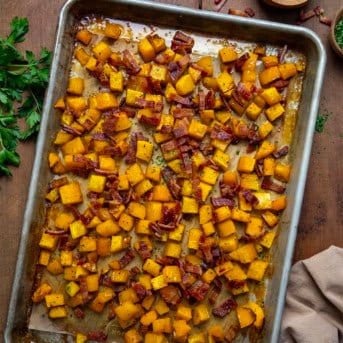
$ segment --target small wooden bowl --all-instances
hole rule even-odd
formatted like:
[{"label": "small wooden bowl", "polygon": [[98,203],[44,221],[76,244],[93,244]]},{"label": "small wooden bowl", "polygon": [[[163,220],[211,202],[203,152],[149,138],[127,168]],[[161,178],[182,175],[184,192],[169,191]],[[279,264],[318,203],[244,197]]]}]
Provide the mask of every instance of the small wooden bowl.
[{"label": "small wooden bowl", "polygon": [[308,2],[308,0],[264,0],[265,3],[272,6],[276,7],[289,9],[301,7],[307,4]]},{"label": "small wooden bowl", "polygon": [[342,58],[343,58],[343,50],[338,44],[335,38],[335,27],[339,20],[343,18],[343,6],[337,13],[333,21],[331,26],[329,39],[330,41],[331,46],[336,53]]}]

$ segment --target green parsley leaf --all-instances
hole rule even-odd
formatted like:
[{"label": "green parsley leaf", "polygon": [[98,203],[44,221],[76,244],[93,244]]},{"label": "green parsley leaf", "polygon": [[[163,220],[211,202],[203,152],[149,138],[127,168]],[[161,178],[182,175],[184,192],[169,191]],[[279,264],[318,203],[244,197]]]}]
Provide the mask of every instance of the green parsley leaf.
[{"label": "green parsley leaf", "polygon": [[328,119],[328,114],[318,114],[316,121],[315,127],[315,131],[318,133],[322,133],[324,131],[325,125]]}]

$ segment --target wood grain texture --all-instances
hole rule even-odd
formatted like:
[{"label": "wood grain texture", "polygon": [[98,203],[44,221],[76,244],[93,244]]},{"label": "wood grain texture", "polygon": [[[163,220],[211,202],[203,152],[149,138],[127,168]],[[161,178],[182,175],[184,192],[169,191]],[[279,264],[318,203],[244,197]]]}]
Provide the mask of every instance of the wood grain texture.
[{"label": "wood grain texture", "polygon": [[[330,113],[324,132],[315,134],[313,143],[311,159],[294,259],[295,261],[311,256],[333,244],[343,247],[343,122],[342,118],[343,98],[341,94],[343,75],[342,61],[334,54],[329,45],[328,39],[329,27],[319,23],[318,18],[313,18],[302,24],[318,33],[326,48],[328,56],[326,74],[320,105],[320,113]],[[0,178],[0,249],[2,257],[0,264],[1,285],[0,292],[0,331],[1,338],[5,323],[19,240],[28,188],[34,156],[35,142],[19,145],[19,152],[22,158],[20,169],[13,168],[13,178]],[[0,36],[8,34],[11,18],[15,16],[28,16],[30,23],[30,31],[24,44],[24,48],[38,52],[42,46],[52,49],[59,11],[65,0],[48,1],[44,0],[1,0],[0,23]],[[252,7],[256,12],[256,18],[296,24],[299,10],[291,10],[287,11],[273,8],[255,0],[229,0],[221,11],[226,13],[229,7],[243,10],[246,7]],[[320,4],[326,9],[328,17],[332,17],[341,4],[343,0],[331,0],[329,7],[326,1],[322,0],[311,4],[307,8]],[[159,2],[166,2],[198,8],[199,0],[167,0]],[[210,10],[214,8],[213,0],[202,0],[202,8]]]}]

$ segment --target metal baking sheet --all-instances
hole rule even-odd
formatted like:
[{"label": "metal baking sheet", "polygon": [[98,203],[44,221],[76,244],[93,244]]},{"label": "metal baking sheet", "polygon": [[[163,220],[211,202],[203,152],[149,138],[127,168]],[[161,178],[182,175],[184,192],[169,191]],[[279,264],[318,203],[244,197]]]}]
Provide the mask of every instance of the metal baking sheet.
[{"label": "metal baking sheet", "polygon": [[67,2],[61,11],[60,15],[49,87],[47,91],[41,127],[36,150],[36,154],[25,215],[14,283],[9,307],[7,324],[4,336],[6,342],[58,342],[66,336],[33,330],[28,330],[28,321],[30,314],[30,297],[35,274],[35,267],[38,256],[38,244],[40,232],[45,216],[44,197],[47,184],[52,175],[46,166],[47,155],[52,145],[51,141],[59,125],[58,117],[53,108],[54,101],[64,95],[69,73],[69,66],[73,49],[73,32],[80,19],[88,14],[101,15],[115,19],[195,32],[202,34],[257,43],[266,43],[279,46],[286,44],[306,55],[307,65],[303,86],[303,92],[299,109],[297,125],[290,154],[293,166],[292,181],[288,186],[287,192],[289,203],[281,219],[279,237],[272,250],[273,277],[268,284],[265,303],[266,321],[263,333],[263,342],[278,342],[278,337],[284,304],[284,300],[297,230],[307,171],[325,64],[325,52],[317,36],[309,30],[303,28],[256,20],[230,16],[204,11],[194,10],[177,6],[159,4],[145,1],[125,0],[104,0],[95,2],[87,0],[72,0]]}]

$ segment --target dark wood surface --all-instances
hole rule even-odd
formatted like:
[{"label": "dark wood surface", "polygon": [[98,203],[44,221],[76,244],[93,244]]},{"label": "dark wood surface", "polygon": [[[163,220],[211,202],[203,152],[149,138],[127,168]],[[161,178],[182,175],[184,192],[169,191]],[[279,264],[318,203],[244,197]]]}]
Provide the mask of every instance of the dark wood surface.
[{"label": "dark wood surface", "polygon": [[[294,258],[295,261],[309,257],[325,249],[331,245],[343,246],[343,99],[342,91],[343,79],[343,59],[339,59],[330,48],[328,39],[329,27],[319,23],[318,18],[313,18],[302,25],[311,29],[318,33],[326,48],[327,54],[326,75],[320,103],[320,114],[328,114],[328,119],[323,133],[316,133],[314,137],[311,159]],[[12,169],[13,177],[0,179],[0,252],[1,256],[0,269],[1,284],[0,291],[0,331],[1,339],[5,325],[12,282],[15,269],[16,259],[32,166],[35,154],[35,142],[31,141],[20,145],[18,150],[22,159],[20,167]],[[0,0],[0,37],[9,34],[9,24],[13,16],[27,16],[30,23],[30,30],[26,40],[22,47],[37,53],[44,46],[51,49],[53,45],[59,11],[65,1],[61,0],[48,1],[44,0]],[[284,10],[272,8],[255,0],[228,0],[221,12],[227,13],[228,8],[243,9],[248,6],[252,7],[256,13],[256,18],[271,20],[292,24],[296,24],[299,10]],[[312,8],[320,4],[325,9],[327,16],[333,18],[334,14],[343,4],[342,0],[322,1],[310,1],[306,8]],[[164,0],[163,2],[174,3],[191,7],[214,10],[214,0]]]}]

